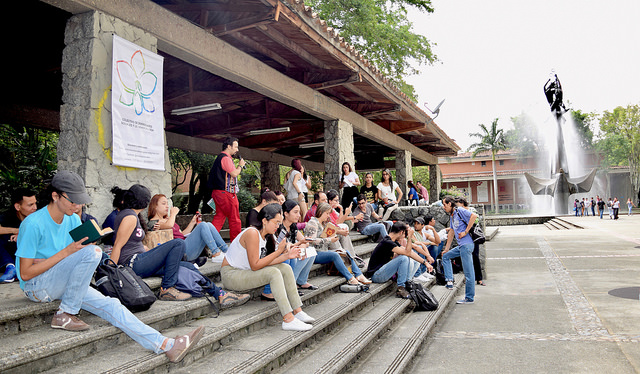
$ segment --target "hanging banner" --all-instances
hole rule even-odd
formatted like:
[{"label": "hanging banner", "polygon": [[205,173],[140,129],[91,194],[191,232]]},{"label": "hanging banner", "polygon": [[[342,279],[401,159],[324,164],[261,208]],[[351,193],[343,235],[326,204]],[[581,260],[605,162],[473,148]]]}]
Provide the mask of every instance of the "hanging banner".
[{"label": "hanging banner", "polygon": [[114,34],[113,41],[112,87],[112,129],[113,139],[112,158],[113,164],[123,166],[157,170],[165,170],[165,162],[164,158],[165,150],[163,127],[163,84],[162,80],[163,72],[163,57],[136,45]]}]

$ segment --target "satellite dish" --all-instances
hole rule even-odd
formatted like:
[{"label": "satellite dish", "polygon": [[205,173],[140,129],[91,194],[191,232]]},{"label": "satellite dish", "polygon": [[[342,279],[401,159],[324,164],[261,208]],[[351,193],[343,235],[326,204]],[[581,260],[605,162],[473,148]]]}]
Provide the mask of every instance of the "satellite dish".
[{"label": "satellite dish", "polygon": [[424,105],[431,113],[435,115],[433,118],[434,120],[439,114],[440,108],[444,102],[445,100],[444,98],[435,108],[434,110],[429,109],[426,102],[425,101]]}]

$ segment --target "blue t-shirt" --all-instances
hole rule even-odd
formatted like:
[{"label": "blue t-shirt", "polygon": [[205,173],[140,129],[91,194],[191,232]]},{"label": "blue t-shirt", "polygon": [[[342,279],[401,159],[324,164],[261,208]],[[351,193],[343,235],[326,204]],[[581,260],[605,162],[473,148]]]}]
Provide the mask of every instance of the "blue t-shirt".
[{"label": "blue t-shirt", "polygon": [[411,196],[410,200],[419,200],[419,197],[417,191],[416,192],[415,188],[410,188],[408,195],[409,196]]},{"label": "blue t-shirt", "polygon": [[455,238],[457,239],[458,245],[473,244],[473,241],[470,234],[465,235],[462,239],[459,239],[459,234],[463,232],[467,229],[468,224],[472,214],[469,210],[463,208],[457,207],[450,221],[455,234]]},{"label": "blue t-shirt", "polygon": [[20,281],[20,287],[23,288],[24,282],[20,276],[20,258],[46,259],[54,255],[74,241],[68,232],[82,224],[77,214],[73,214],[70,216],[64,215],[63,220],[61,224],[56,223],[50,215],[47,206],[45,206],[25,218],[20,227],[17,241],[16,264],[18,277]]}]

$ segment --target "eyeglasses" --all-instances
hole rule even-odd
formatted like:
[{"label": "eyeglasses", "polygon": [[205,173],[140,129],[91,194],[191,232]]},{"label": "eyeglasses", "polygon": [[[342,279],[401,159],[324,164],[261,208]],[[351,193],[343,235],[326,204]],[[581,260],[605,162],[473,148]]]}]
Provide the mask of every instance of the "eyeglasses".
[{"label": "eyeglasses", "polygon": [[82,205],[80,204],[75,203],[66,196],[63,194],[59,195],[63,197],[72,204],[77,205]]}]

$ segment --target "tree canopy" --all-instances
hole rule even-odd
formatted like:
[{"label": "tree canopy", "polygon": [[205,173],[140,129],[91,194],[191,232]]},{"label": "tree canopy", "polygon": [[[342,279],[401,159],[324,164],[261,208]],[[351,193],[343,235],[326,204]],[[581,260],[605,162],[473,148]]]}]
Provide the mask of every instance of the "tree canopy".
[{"label": "tree canopy", "polygon": [[626,107],[619,106],[612,111],[605,111],[600,118],[600,122],[601,138],[597,145],[599,150],[601,150],[606,162],[610,165],[629,165],[631,183],[635,192],[640,188],[640,105],[629,105]]},{"label": "tree canopy", "polygon": [[311,6],[330,26],[338,30],[340,34],[344,38],[377,67],[382,73],[396,84],[401,90],[415,101],[417,100],[414,88],[403,80],[407,75],[420,74],[414,64],[431,64],[437,59],[432,50],[432,43],[424,36],[414,32],[413,25],[408,19],[407,15],[408,7],[414,7],[421,11],[430,13],[434,11],[430,0],[305,0],[306,4]]}]

